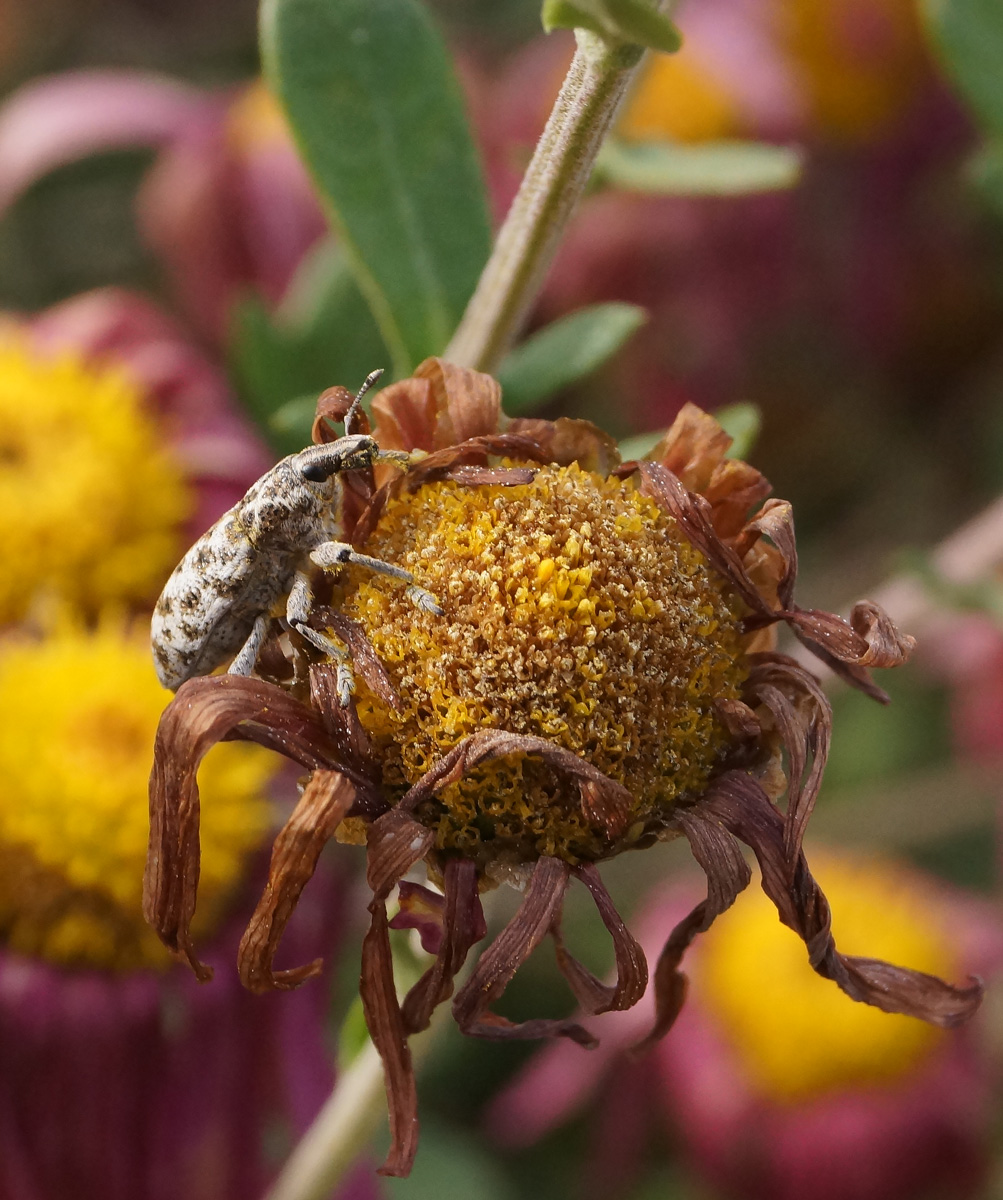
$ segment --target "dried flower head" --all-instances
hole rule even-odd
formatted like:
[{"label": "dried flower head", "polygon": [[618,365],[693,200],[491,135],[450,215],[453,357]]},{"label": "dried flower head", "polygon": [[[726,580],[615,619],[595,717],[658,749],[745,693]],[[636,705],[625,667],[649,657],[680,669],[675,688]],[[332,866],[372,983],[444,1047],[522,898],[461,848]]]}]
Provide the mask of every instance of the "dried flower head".
[{"label": "dried flower head", "polygon": [[[485,928],[479,893],[505,879],[525,891],[521,908],[480,958],[452,1001],[462,1031],[491,1039],[561,1036],[592,1046],[593,1036],[573,1020],[536,1019],[514,1024],[492,1010],[521,963],[549,933],[562,971],[587,1014],[632,1007],[648,985],[645,959],[600,880],[597,863],[624,850],[683,835],[708,877],[708,895],[671,934],[654,971],[656,1022],[646,1042],[665,1034],[680,1009],[686,984],[678,965],[689,942],[731,904],[751,878],[738,839],[752,847],[781,920],[803,937],[813,968],[857,1000],[950,1026],[974,1012],[982,987],[955,988],[931,976],[836,952],[827,905],[800,852],[803,831],[817,794],[828,749],[831,711],[815,677],[774,649],[774,629],[780,622],[848,682],[883,700],[867,669],[900,664],[912,646],[875,605],[858,603],[849,620],[795,604],[797,564],[791,511],[753,467],[726,457],[730,440],[713,419],[689,405],[647,461],[621,463],[611,441],[586,421],[501,420],[500,389],[492,378],[433,359],[375,397],[376,436],[384,447],[427,452],[411,470],[377,488],[375,479],[355,478],[349,532],[354,544],[404,565],[439,595],[446,615],[417,614],[379,580],[347,573],[311,621],[348,645],[361,684],[352,706],[339,706],[333,668],[278,634],[260,661],[261,678],[205,677],[186,682],[161,721],[151,785],[151,845],[146,884],[146,914],[167,945],[207,978],[190,938],[199,866],[197,763],[220,737],[247,738],[278,749],[312,771],[294,814],[275,842],[269,884],[242,944],[239,967],[247,986],[260,991],[297,986],[317,970],[317,963],[275,973],[271,965],[284,925],[329,837],[367,842],[372,924],[363,944],[361,989],[369,1030],[385,1064],[393,1140],[384,1173],[407,1174],[417,1146],[416,1100],[407,1037],[425,1027]],[[618,978],[605,986],[567,952],[559,932],[563,899],[572,876],[589,890],[614,944]],[[398,1004],[389,942],[389,927],[418,929],[436,961]],[[386,910],[391,891],[422,860],[442,894],[404,880],[393,921]],[[321,416],[344,413],[342,392],[322,399]],[[319,419],[314,436],[331,436]]]}]

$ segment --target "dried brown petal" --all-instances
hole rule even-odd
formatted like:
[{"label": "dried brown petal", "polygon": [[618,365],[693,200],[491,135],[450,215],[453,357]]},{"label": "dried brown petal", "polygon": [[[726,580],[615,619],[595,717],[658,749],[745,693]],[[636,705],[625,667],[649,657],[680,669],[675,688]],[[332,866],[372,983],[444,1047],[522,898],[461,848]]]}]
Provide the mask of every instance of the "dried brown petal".
[{"label": "dried brown petal", "polygon": [[[340,435],[332,426],[342,422],[354,403],[355,396],[347,387],[336,385],[323,391],[318,398],[311,436],[314,444],[328,443],[338,439]],[[370,434],[369,419],[361,405],[356,411],[352,429],[344,432],[354,434]]]},{"label": "dried brown petal", "polygon": [[540,758],[558,774],[571,778],[579,788],[583,812],[590,821],[603,828],[609,838],[614,839],[625,831],[630,822],[633,800],[628,791],[582,758],[544,739],[497,730],[483,730],[465,738],[435,763],[405,795],[398,806],[400,811],[411,811],[444,787],[456,782],[485,761],[514,754],[532,755]]},{"label": "dried brown petal", "polygon": [[501,386],[494,378],[484,373],[457,366],[443,359],[434,357],[423,361],[413,372],[416,378],[429,380],[437,419],[434,444],[438,449],[498,431],[501,410]]},{"label": "dried brown petal", "polygon": [[377,900],[383,901],[412,866],[425,857],[434,844],[434,833],[413,819],[410,814],[398,807],[390,810],[371,824],[367,832],[367,881]]},{"label": "dried brown petal", "polygon": [[763,889],[777,907],[781,921],[795,931],[806,944],[810,964],[817,973],[835,982],[848,996],[886,1011],[914,1016],[943,1027],[954,1027],[968,1020],[979,1006],[984,988],[975,978],[968,987],[955,987],[929,974],[898,967],[873,959],[839,954],[832,936],[830,907],[800,854],[791,880],[786,856],[783,818],[755,780],[743,773],[731,770],[716,779],[699,805],[703,812],[719,819],[724,826],[752,848],[761,868]]},{"label": "dried brown petal", "polygon": [[640,1000],[647,986],[648,972],[643,950],[627,929],[593,864],[581,864],[572,871],[591,892],[600,916],[613,941],[617,975],[616,983],[612,986],[603,983],[568,953],[563,943],[558,918],[552,928],[558,964],[584,1011],[591,1016],[608,1011],[629,1009]]},{"label": "dried brown petal", "polygon": [[709,502],[711,510],[710,518],[713,526],[719,537],[726,541],[737,537],[744,531],[749,514],[753,507],[765,499],[771,490],[770,482],[756,469],[743,461],[735,459],[725,459],[714,470],[709,483],[701,492]]},{"label": "dried brown petal", "polygon": [[686,950],[698,934],[707,930],[718,916],[729,908],[750,882],[751,872],[733,836],[717,819],[699,804],[693,808],[680,810],[676,816],[676,822],[689,841],[694,857],[707,876],[707,896],[672,931],[659,957],[654,976],[655,1023],[651,1031],[634,1049],[640,1053],[662,1038],[673,1025],[684,1003],[688,984],[687,978],[678,968]]},{"label": "dried brown petal", "polygon": [[577,463],[584,469],[604,475],[610,475],[620,465],[620,456],[616,441],[593,423],[585,420],[562,417],[554,421],[535,418],[518,418],[510,420],[506,428],[511,433],[527,436],[540,446],[545,461],[563,466]]},{"label": "dried brown petal", "polygon": [[866,667],[887,668],[898,666],[906,662],[916,645],[915,638],[900,633],[889,616],[874,602],[864,600],[854,605],[850,617],[850,623],[869,648],[858,665]]},{"label": "dried brown petal", "polygon": [[192,679],[183,684],[163,714],[157,732],[150,783],[150,838],[144,885],[143,911],[146,919],[171,951],[185,958],[201,981],[211,978],[211,969],[197,959],[190,937],[190,925],[195,909],[200,866],[198,765],[213,744],[234,733],[248,721],[262,741],[308,767],[338,767],[338,751],[314,714],[282,689],[258,680],[230,675]]},{"label": "dried brown petal", "polygon": [[535,479],[536,471],[532,468],[483,467],[462,464],[445,470],[442,477],[463,486],[502,486],[511,487],[529,484]]},{"label": "dried brown petal", "polygon": [[402,1014],[396,995],[385,903],[375,899],[370,906],[371,925],[363,940],[361,965],[360,994],[368,1031],[383,1064],[390,1125],[391,1145],[386,1160],[377,1173],[386,1176],[406,1177],[410,1173],[417,1150],[419,1132],[416,1085],[411,1055],[407,1043]]},{"label": "dried brown petal", "polygon": [[695,405],[688,403],[681,408],[672,425],[647,457],[667,468],[691,491],[704,492],[708,486],[715,470],[722,463],[733,440],[713,417]]},{"label": "dried brown petal", "polygon": [[311,615],[311,626],[329,630],[347,647],[356,673],[363,679],[369,689],[392,710],[399,712],[403,709],[400,697],[380,658],[372,646],[361,624],[339,610],[330,607],[316,608]]},{"label": "dried brown petal", "polygon": [[581,1026],[569,1020],[535,1019],[515,1024],[490,1011],[490,1007],[503,993],[518,969],[550,930],[560,911],[568,879],[568,867],[560,859],[542,856],[537,862],[519,910],[480,958],[470,977],[453,1000],[453,1013],[461,1031],[468,1035],[494,1040],[529,1039],[564,1036],[590,1048],[596,1044],[595,1038]]},{"label": "dried brown petal", "polygon": [[266,887],[240,943],[238,965],[241,980],[250,991],[259,993],[295,988],[322,969],[321,958],[297,968],[273,972],[273,960],[286,925],[306,884],[312,877],[322,850],[350,809],[355,793],[353,786],[345,777],[335,771],[319,770],[314,772],[293,811],[274,842]]},{"label": "dried brown petal", "polygon": [[761,723],[753,710],[744,701],[723,698],[713,700],[713,707],[718,716],[731,738],[739,742],[752,741],[761,735]]},{"label": "dried brown petal", "polygon": [[452,859],[447,862],[444,873],[445,908],[443,922],[443,937],[434,962],[407,994],[402,1007],[404,1025],[407,1033],[416,1033],[428,1027],[433,1010],[452,995],[454,978],[464,963],[471,947],[486,935],[487,930],[479,897],[476,864],[470,860]]},{"label": "dried brown petal", "polygon": [[[528,459],[535,461],[546,461],[546,455],[539,445],[529,437],[512,433],[495,433],[471,438],[467,440],[436,451],[415,463],[401,480],[401,486],[409,491],[414,491],[427,482],[453,476],[461,465],[484,466],[489,455]],[[513,477],[513,482],[528,482],[523,476]]]},{"label": "dried brown petal", "polygon": [[[762,703],[772,714],[788,757],[787,810],[785,820],[785,845],[790,871],[794,872],[808,821],[817,799],[830,747],[832,716],[830,705],[817,679],[792,659],[779,654],[751,655],[753,664],[746,686],[747,694]],[[812,764],[806,778],[805,773],[809,754]]]}]

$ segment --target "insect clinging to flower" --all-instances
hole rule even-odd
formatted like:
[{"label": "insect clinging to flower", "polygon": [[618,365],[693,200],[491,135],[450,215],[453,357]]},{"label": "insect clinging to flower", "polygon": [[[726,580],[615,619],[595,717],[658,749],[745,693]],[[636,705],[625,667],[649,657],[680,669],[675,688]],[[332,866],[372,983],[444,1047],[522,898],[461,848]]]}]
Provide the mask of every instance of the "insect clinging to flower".
[{"label": "insect clinging to flower", "polygon": [[269,631],[273,607],[285,597],[284,616],[290,628],[338,663],[338,699],[346,706],[354,687],[350,663],[344,648],[307,624],[314,601],[308,567],[334,571],[350,563],[401,580],[418,609],[441,615],[437,599],[415,583],[409,570],[357,552],[343,537],[344,474],[388,461],[405,468],[413,459],[409,453],[382,449],[370,435],[347,433],[363,396],[383,374],[377,369],[366,378],[345,417],[346,436],[290,454],[273,467],[191,547],[168,579],[155,608],[151,626],[153,658],[162,685],[176,691],[187,679],[208,674],[232,657],[228,672],[239,675],[251,675]]}]

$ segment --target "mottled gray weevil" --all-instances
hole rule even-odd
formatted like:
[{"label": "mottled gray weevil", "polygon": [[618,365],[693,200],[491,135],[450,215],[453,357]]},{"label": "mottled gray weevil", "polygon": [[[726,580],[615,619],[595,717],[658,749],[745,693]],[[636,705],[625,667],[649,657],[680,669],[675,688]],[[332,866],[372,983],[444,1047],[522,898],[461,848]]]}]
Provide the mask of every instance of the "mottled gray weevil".
[{"label": "mottled gray weevil", "polygon": [[353,683],[347,650],[307,625],[313,601],[307,562],[325,570],[355,564],[403,581],[418,608],[442,615],[434,595],[414,584],[412,575],[402,568],[356,552],[343,538],[343,472],[367,468],[382,460],[406,466],[412,459],[406,452],[382,450],[371,436],[346,434],[362,397],[383,373],[375,370],[368,376],[345,417],[346,436],[326,444],[312,445],[283,459],[267,473],[193,545],[170,576],[155,607],[151,625],[153,659],[162,685],[174,691],[190,678],[209,673],[235,654],[228,673],[250,675],[268,631],[271,608],[287,593],[285,613],[290,628],[338,662],[338,694],[343,705],[349,702]]}]

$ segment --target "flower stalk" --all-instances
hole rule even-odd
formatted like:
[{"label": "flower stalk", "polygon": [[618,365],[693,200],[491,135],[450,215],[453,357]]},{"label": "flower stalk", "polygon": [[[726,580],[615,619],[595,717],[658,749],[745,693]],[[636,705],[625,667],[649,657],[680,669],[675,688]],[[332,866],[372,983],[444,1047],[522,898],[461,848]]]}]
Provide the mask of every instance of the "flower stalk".
[{"label": "flower stalk", "polygon": [[455,364],[490,373],[497,367],[519,332],[556,251],[561,234],[590,177],[593,164],[645,51],[641,46],[611,41],[581,29],[575,31],[578,47],[551,114],[517,194],[501,228],[492,253],[464,315],[443,357]]}]

